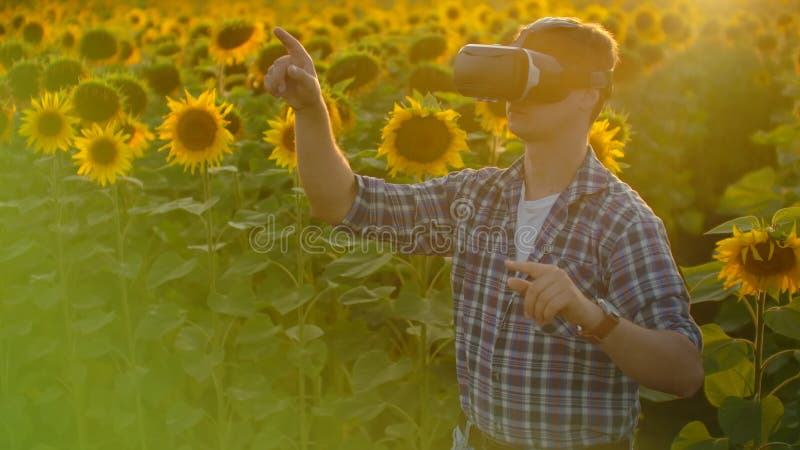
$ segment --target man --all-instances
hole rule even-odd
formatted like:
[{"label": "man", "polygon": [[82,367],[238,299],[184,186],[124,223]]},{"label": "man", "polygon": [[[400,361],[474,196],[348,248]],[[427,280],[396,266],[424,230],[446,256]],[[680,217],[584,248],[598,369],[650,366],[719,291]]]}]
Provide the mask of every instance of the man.
[{"label": "man", "polygon": [[[335,145],[312,60],[299,42],[279,27],[274,30],[289,52],[274,63],[265,78],[266,89],[296,109],[296,141],[298,168],[313,216],[358,233],[373,227],[392,227],[399,241],[418,245],[413,251],[451,256],[457,367],[463,420],[454,431],[454,448],[583,449],[631,449],[639,412],[638,385],[686,397],[692,396],[703,384],[701,333],[689,314],[688,294],[671,254],[663,223],[632,188],[615,177],[598,160],[588,142],[589,128],[611,91],[586,88],[569,90],[561,100],[549,103],[514,101],[506,105],[510,130],[525,142],[525,153],[508,168],[466,169],[416,184],[389,184],[382,179],[354,174]],[[523,29],[513,44],[553,56],[567,68],[611,71],[618,60],[616,42],[602,27],[564,18],[544,18]],[[447,245],[432,246],[431,234],[419,233],[421,223],[435,223],[438,230],[453,230]],[[470,233],[489,229],[504,233]]]}]

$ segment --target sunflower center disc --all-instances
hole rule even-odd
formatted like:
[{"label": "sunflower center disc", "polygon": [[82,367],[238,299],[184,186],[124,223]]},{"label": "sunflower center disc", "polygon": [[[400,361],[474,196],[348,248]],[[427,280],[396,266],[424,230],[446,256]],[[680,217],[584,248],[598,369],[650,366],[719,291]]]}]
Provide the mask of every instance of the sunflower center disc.
[{"label": "sunflower center disc", "polygon": [[295,138],[294,125],[286,125],[282,132],[281,138],[283,146],[288,150],[293,152],[297,150],[295,150]]},{"label": "sunflower center disc", "polygon": [[177,137],[184,147],[191,151],[203,151],[214,143],[217,129],[217,122],[208,111],[197,109],[185,111],[180,117],[177,124]]},{"label": "sunflower center disc", "polygon": [[105,137],[101,137],[94,141],[89,148],[89,152],[91,159],[94,164],[106,166],[111,164],[116,158],[118,152],[118,148],[116,142],[109,138]]},{"label": "sunflower center disc", "polygon": [[49,111],[41,114],[41,115],[38,121],[38,131],[41,135],[51,137],[59,135],[64,127],[64,121],[60,114],[56,112]]},{"label": "sunflower center disc", "polygon": [[765,242],[754,245],[759,254],[764,261],[758,261],[752,254],[748,256],[744,265],[745,270],[760,277],[766,277],[774,275],[778,275],[792,269],[796,265],[794,251],[790,248],[783,248],[775,246],[772,258],[768,259],[769,255],[769,242]]},{"label": "sunflower center disc", "polygon": [[254,26],[245,24],[234,25],[225,27],[221,30],[217,38],[217,42],[222,49],[231,50],[239,47],[248,41],[254,32],[255,30]]},{"label": "sunflower center disc", "polygon": [[395,143],[398,153],[410,161],[421,163],[427,163],[435,161],[445,154],[450,145],[452,138],[450,131],[444,123],[434,116],[430,115],[425,117],[416,116],[402,123],[397,131]]}]

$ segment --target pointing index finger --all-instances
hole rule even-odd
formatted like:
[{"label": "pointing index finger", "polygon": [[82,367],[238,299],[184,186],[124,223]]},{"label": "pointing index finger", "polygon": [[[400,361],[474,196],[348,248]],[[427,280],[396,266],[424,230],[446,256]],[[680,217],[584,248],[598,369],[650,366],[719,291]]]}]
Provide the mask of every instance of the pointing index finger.
[{"label": "pointing index finger", "polygon": [[528,261],[518,261],[511,259],[507,259],[505,262],[505,266],[510,269],[519,271],[528,274],[532,276],[536,276],[543,273],[543,270],[545,270],[550,266],[547,264],[545,264]]},{"label": "pointing index finger", "polygon": [[310,57],[300,42],[287,31],[280,27],[275,27],[274,32],[275,35],[286,48],[289,55],[296,57],[301,57],[310,59]]}]

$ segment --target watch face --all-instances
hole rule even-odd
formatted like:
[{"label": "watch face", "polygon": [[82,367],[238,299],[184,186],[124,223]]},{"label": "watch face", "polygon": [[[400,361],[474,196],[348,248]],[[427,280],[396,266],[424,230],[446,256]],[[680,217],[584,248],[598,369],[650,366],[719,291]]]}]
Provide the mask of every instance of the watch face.
[{"label": "watch face", "polygon": [[598,299],[598,303],[601,307],[606,313],[612,313],[618,316],[621,316],[620,312],[613,303],[609,302],[608,300],[602,299]]}]

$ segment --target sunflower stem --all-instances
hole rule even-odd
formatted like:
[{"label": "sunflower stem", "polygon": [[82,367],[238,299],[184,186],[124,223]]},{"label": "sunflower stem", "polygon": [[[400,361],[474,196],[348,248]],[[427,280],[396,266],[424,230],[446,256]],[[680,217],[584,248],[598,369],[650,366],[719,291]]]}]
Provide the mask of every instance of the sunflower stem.
[{"label": "sunflower stem", "polygon": [[224,83],[224,63],[220,63],[219,67],[218,76],[218,88],[219,94],[224,97],[225,97]]},{"label": "sunflower stem", "polygon": [[[305,281],[305,256],[302,250],[302,246],[301,236],[302,232],[303,216],[301,206],[300,194],[297,190],[300,186],[299,173],[296,169],[293,175],[293,179],[295,206],[295,234],[297,238],[298,247],[296,250],[296,257],[297,271],[296,280],[298,289]],[[308,424],[306,410],[306,375],[302,368],[298,368],[298,383],[300,415],[300,436],[301,450],[306,450],[308,447]],[[305,305],[301,305],[297,310],[298,316],[299,334],[298,332],[300,351],[303,352],[305,344],[304,327],[305,329]]]},{"label": "sunflower stem", "polygon": [[[118,275],[120,286],[128,350],[130,368],[137,368],[137,363],[135,349],[135,343],[133,337],[129,304],[127,282],[122,273],[123,266],[125,261],[124,250],[124,239],[122,225],[122,210],[119,191],[119,185],[115,183],[113,187],[113,194],[112,199],[113,203],[116,232]],[[148,449],[147,440],[147,433],[145,425],[140,386],[136,383],[135,388],[137,416],[137,422],[139,438],[139,445],[142,450]]]},{"label": "sunflower stem", "polygon": [[[213,208],[208,205],[210,198],[210,174],[208,168],[208,162],[203,162],[203,175],[202,177],[205,221],[209,272],[209,296],[217,293],[216,288],[215,245],[213,235]],[[217,431],[218,445],[220,450],[225,450],[227,438],[227,420],[225,417],[227,409],[221,384],[221,380],[217,377],[216,366],[212,371],[212,377],[215,389],[217,408]],[[215,338],[217,335],[218,314],[212,311],[212,333]],[[218,344],[224,349],[224,342]],[[224,370],[220,377],[224,379]]]},{"label": "sunflower stem", "polygon": [[[420,396],[419,439],[420,437],[419,448],[422,450],[427,450],[429,441],[428,437],[429,433],[426,432],[429,420],[428,418],[429,386],[429,364],[427,340],[428,334],[428,328],[426,322],[420,322],[419,349],[418,348],[419,360],[419,367],[421,379],[419,394]],[[428,255],[420,255],[422,259],[422,269],[420,289],[420,294],[423,298],[423,301],[430,301],[426,296],[430,289],[430,270],[432,257]]]},{"label": "sunflower stem", "polygon": [[212,208],[207,206],[210,196],[210,175],[208,169],[208,162],[203,162],[203,187],[205,214],[205,223],[207,243],[209,272],[210,294],[216,292],[216,278],[215,255],[215,246],[213,236],[213,223]]},{"label": "sunflower stem", "polygon": [[77,379],[77,374],[75,364],[75,337],[72,332],[72,308],[69,297],[67,277],[64,260],[64,253],[62,231],[63,209],[61,198],[61,186],[59,179],[61,168],[61,156],[59,151],[53,155],[52,179],[52,186],[56,208],[56,227],[55,232],[56,242],[59,295],[62,300],[67,350],[64,354],[66,369],[68,374],[75,411],[78,443],[81,449],[86,448],[86,427],[82,405],[83,389]]},{"label": "sunflower stem", "polygon": [[768,396],[776,395],[778,391],[790,383],[797,380],[800,380],[800,373],[788,378],[782,382],[777,386],[769,392]]},{"label": "sunflower stem", "polygon": [[[766,298],[766,291],[759,290],[756,301],[756,319],[755,352],[755,359],[754,363],[755,369],[755,386],[754,393],[756,402],[761,400],[761,390],[763,373],[764,373],[762,366],[763,362],[764,334],[764,313]],[[760,445],[760,436],[756,436],[755,445]]]}]

